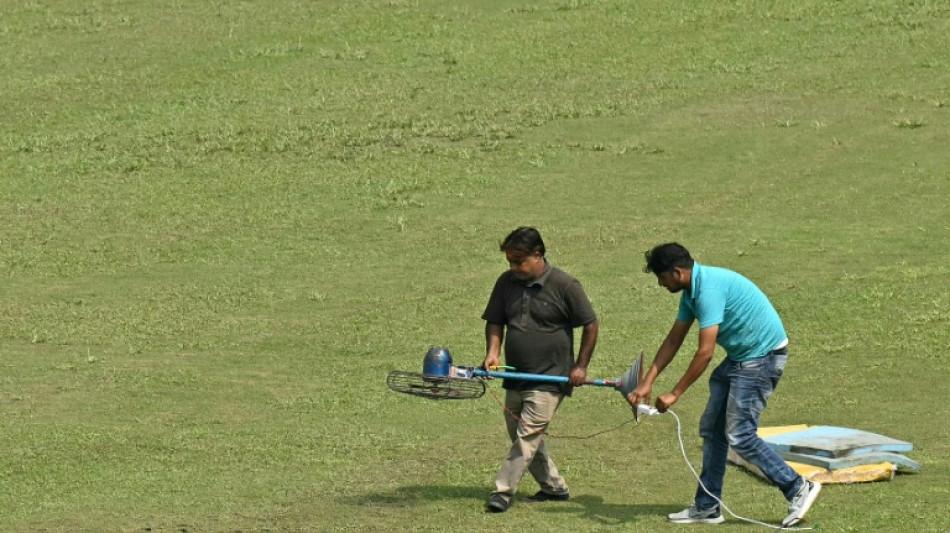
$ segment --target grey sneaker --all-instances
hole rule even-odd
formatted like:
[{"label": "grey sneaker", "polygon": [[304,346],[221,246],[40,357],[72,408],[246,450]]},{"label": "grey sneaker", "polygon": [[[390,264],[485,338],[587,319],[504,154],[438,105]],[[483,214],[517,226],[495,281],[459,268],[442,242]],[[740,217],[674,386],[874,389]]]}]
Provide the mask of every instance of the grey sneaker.
[{"label": "grey sneaker", "polygon": [[799,492],[789,503],[788,509],[789,514],[782,522],[782,527],[788,527],[799,523],[803,518],[816,499],[821,489],[821,484],[816,482],[805,480],[803,485]]},{"label": "grey sneaker", "polygon": [[497,493],[493,493],[490,497],[486,505],[487,512],[496,513],[501,513],[507,511],[510,505],[510,500]]},{"label": "grey sneaker", "polygon": [[718,524],[724,522],[724,518],[721,514],[719,507],[715,506],[709,509],[701,510],[694,505],[689,508],[677,513],[669,514],[667,519],[672,523],[697,523]]}]

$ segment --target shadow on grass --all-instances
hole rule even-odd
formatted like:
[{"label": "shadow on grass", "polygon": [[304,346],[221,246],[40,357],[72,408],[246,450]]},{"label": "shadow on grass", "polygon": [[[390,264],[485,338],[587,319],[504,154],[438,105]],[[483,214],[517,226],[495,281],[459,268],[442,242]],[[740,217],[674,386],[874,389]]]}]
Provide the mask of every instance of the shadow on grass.
[{"label": "shadow on grass", "polygon": [[463,500],[481,501],[487,498],[487,490],[478,488],[459,486],[435,485],[415,485],[402,487],[386,492],[374,492],[341,499],[341,503],[346,505],[372,507],[409,507],[429,504],[433,502],[451,500]]},{"label": "shadow on grass", "polygon": [[539,512],[561,515],[569,515],[606,525],[620,525],[638,521],[642,518],[661,516],[665,518],[667,514],[682,510],[682,505],[639,504],[635,503],[605,503],[602,497],[587,495],[572,496],[572,499],[565,505],[556,503],[534,504],[526,504],[537,508]]},{"label": "shadow on grass", "polygon": [[[602,497],[589,495],[572,495],[570,502],[525,503],[521,501],[526,495],[518,494],[509,512],[521,512],[528,510],[539,513],[561,515],[571,515],[603,524],[618,525],[637,521],[644,516],[664,516],[682,509],[682,505],[629,504],[605,503]],[[345,505],[365,507],[407,507],[427,505],[436,502],[454,500],[467,507],[473,506],[480,507],[486,502],[490,491],[485,488],[439,485],[415,485],[401,487],[389,492],[376,492],[342,499],[340,503]]]}]

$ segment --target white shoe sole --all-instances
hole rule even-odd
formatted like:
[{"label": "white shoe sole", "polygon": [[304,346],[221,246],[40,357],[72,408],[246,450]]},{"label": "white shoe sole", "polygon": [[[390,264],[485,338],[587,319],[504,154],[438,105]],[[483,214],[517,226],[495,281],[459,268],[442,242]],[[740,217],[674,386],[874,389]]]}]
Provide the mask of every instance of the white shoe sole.
[{"label": "white shoe sole", "polygon": [[713,518],[674,518],[673,515],[668,515],[668,520],[670,523],[685,524],[697,523],[714,524],[719,524],[725,521],[725,518],[721,515],[717,517]]},{"label": "white shoe sole", "polygon": [[788,527],[796,525],[801,521],[816,499],[821,490],[822,487],[820,483],[812,483],[811,489],[802,507],[795,513],[788,515],[782,522],[782,527]]},{"label": "white shoe sole", "polygon": [[714,519],[698,519],[676,520],[669,520],[670,523],[679,524],[719,524],[724,522],[726,520],[721,516]]}]

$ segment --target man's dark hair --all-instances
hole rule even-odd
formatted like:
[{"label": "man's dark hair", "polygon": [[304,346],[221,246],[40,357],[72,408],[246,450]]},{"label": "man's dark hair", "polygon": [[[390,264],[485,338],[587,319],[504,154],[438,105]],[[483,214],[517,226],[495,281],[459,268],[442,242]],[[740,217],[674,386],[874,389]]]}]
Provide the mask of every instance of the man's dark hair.
[{"label": "man's dark hair", "polygon": [[499,249],[504,252],[510,251],[527,256],[537,251],[543,257],[545,254],[545,246],[539,232],[533,227],[522,226],[512,231],[502,242]]},{"label": "man's dark hair", "polygon": [[694,262],[686,248],[676,242],[659,245],[645,253],[646,265],[643,271],[649,273],[651,272],[657,275],[671,271],[676,267],[691,270],[693,266]]}]

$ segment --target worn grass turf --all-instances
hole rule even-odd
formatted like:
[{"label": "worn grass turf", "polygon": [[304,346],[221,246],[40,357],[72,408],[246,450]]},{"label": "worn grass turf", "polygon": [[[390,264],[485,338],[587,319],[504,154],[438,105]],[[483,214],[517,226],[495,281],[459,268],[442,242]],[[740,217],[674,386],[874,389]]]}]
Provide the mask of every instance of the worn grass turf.
[{"label": "worn grass turf", "polygon": [[[824,531],[945,531],[950,524],[946,377],[950,344],[950,177],[948,173],[950,9],[938,2],[808,1],[788,5],[684,2],[560,1],[161,2],[65,0],[3,3],[0,12],[0,362],[0,531],[437,531],[673,529],[664,518],[690,502],[695,483],[679,455],[672,418],[658,417],[589,439],[552,439],[550,445],[573,490],[569,504],[517,505],[504,515],[485,515],[483,505],[506,447],[501,414],[492,400],[435,403],[389,392],[383,383],[390,370],[418,371],[429,344],[447,344],[460,364],[477,364],[484,354],[481,313],[495,277],[506,267],[497,242],[517,224],[537,225],[547,241],[550,261],[582,279],[601,319],[601,337],[590,374],[617,378],[642,348],[652,355],[672,321],[677,301],[642,271],[642,252],[661,241],[680,240],[702,262],[730,267],[755,280],[775,302],[792,336],[792,362],[761,422],[843,425],[912,441],[923,471],[886,483],[827,487],[808,517]],[[619,425],[630,415],[618,393],[582,388],[563,406],[551,433],[583,437]],[[738,514],[776,523],[786,512],[778,491],[737,469],[727,473],[726,501]],[[677,405],[693,463],[700,457],[696,426],[706,395],[701,381]],[[672,385],[689,358],[681,354],[657,385]],[[749,529],[730,520],[721,530]]]}]

